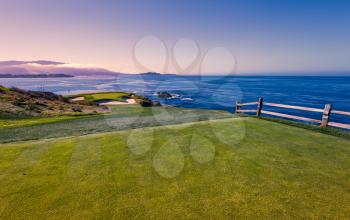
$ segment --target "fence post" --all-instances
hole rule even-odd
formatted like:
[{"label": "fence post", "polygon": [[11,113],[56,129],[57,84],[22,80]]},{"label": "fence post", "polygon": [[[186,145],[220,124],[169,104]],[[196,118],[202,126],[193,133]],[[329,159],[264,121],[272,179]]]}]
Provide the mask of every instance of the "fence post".
[{"label": "fence post", "polygon": [[263,105],[263,98],[260,97],[258,103],[257,114],[255,114],[259,117],[261,114],[262,109]]},{"label": "fence post", "polygon": [[329,119],[330,114],[332,109],[332,105],[330,104],[326,104],[324,110],[322,118],[321,127],[326,127],[328,125]]},{"label": "fence post", "polygon": [[238,114],[240,112],[237,112],[241,109],[240,108],[238,101],[236,101],[236,112],[234,113]]}]

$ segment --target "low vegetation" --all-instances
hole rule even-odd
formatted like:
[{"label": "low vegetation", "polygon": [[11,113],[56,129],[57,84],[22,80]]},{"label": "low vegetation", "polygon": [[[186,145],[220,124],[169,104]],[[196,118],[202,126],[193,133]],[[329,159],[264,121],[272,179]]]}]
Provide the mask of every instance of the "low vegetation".
[{"label": "low vegetation", "polygon": [[0,218],[5,219],[159,219],[296,219],[349,219],[350,195],[350,141],[345,139],[282,124],[253,118],[231,118],[148,128],[144,128],[83,136],[24,142],[0,145]]},{"label": "low vegetation", "polygon": [[28,91],[16,88],[7,88],[0,85],[0,119],[16,119],[20,118],[41,117],[48,117],[66,115],[75,115],[94,114],[99,113],[107,111],[105,108],[91,105],[83,104],[72,103],[68,102],[68,99],[62,96],[49,92]]}]

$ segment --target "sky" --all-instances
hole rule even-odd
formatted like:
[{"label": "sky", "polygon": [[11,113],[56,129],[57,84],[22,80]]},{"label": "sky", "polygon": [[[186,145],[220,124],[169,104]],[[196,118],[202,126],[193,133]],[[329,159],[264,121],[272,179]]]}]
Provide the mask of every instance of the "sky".
[{"label": "sky", "polygon": [[193,0],[33,0],[0,0],[0,61],[9,60],[50,60],[82,65],[94,66],[109,69],[114,71],[135,73],[149,71],[186,74],[218,74],[228,72],[236,72],[240,74],[279,74],[321,72],[332,74],[338,72],[350,72],[350,1],[343,0]]}]

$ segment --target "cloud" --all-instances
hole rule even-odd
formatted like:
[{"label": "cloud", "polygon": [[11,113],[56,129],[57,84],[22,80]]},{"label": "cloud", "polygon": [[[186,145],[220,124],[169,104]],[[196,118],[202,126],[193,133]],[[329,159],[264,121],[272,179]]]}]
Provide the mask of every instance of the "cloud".
[{"label": "cloud", "polygon": [[0,74],[11,74],[15,75],[28,74],[65,74],[77,76],[84,76],[89,75],[87,76],[98,75],[115,75],[120,73],[115,72],[102,68],[90,65],[75,64],[59,62],[51,61],[40,60],[38,61],[0,61]]},{"label": "cloud", "polygon": [[39,60],[37,61],[0,61],[0,67],[3,66],[10,66],[17,65],[28,64],[32,64],[49,65],[59,65],[64,64],[66,63],[51,61]]}]

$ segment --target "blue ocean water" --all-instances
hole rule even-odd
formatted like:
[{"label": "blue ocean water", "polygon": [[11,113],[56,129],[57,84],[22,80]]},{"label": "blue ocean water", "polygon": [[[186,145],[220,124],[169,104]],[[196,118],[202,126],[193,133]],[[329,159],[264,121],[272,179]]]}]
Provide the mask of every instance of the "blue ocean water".
[{"label": "blue ocean water", "polygon": [[[153,76],[131,75],[119,75],[121,76],[110,78],[84,77],[66,78],[30,79],[0,79],[0,85],[9,86],[13,86],[26,89],[34,90],[55,92],[61,94],[73,94],[85,92],[100,91],[123,91],[132,92],[149,97],[153,100],[159,100],[162,104],[190,108],[198,108],[224,110],[234,112],[236,101],[243,102],[257,101],[259,97],[263,97],[264,101],[285,104],[319,108],[324,108],[324,104],[333,104],[333,108],[337,110],[350,111],[350,77],[308,76],[208,76],[201,77],[195,76]],[[319,119],[321,118],[321,113],[317,113],[294,110],[282,109],[278,109],[278,112],[287,113]],[[350,123],[350,117],[335,115],[331,115],[331,121]],[[165,91],[170,92],[174,97],[170,99],[159,99],[155,94],[160,91]],[[267,110],[276,109],[264,107]]]}]

